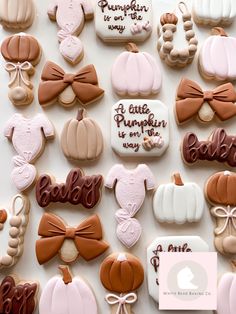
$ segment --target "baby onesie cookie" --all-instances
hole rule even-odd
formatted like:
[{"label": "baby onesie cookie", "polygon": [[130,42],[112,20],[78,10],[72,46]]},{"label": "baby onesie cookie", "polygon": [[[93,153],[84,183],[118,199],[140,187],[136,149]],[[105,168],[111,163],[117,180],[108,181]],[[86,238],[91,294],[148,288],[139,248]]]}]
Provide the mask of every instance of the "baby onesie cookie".
[{"label": "baby onesie cookie", "polygon": [[5,126],[4,131],[4,136],[8,138],[11,142],[18,155],[14,156],[13,159],[14,168],[11,174],[12,180],[16,187],[20,191],[24,191],[31,187],[34,183],[37,175],[37,171],[34,165],[32,165],[40,156],[44,149],[45,141],[54,137],[54,128],[50,121],[42,114],[38,114],[32,118],[27,118],[22,115],[17,113],[12,116],[8,121]]},{"label": "baby onesie cookie", "polygon": [[133,43],[129,43],[126,47],[127,51],[122,53],[116,60],[113,66],[112,71],[112,85],[116,93],[123,96],[127,95],[132,96],[146,96],[158,93],[161,87],[162,81],[162,75],[159,67],[156,61],[149,53],[143,52],[139,52],[138,47]]},{"label": "baby onesie cookie", "polygon": [[92,5],[90,0],[51,0],[48,9],[48,15],[51,20],[56,21],[60,29],[58,33],[58,37],[60,44],[60,52],[65,59],[71,63],[74,64],[78,63],[83,57],[83,45],[79,38],[75,37],[80,34],[84,26],[85,20],[92,19],[94,14]]},{"label": "baby onesie cookie", "polygon": [[28,105],[32,102],[34,98],[33,89],[33,85],[30,80],[30,78],[35,72],[34,66],[38,64],[41,58],[41,48],[36,38],[33,37],[33,36],[22,33],[20,33],[6,38],[3,42],[1,46],[1,53],[3,57],[7,62],[5,65],[5,70],[9,73],[10,81],[8,85],[10,89],[8,95],[10,100],[15,106],[19,106]]},{"label": "baby onesie cookie", "polygon": [[232,23],[236,16],[236,4],[234,0],[194,0],[193,3],[193,15],[195,23],[205,25],[209,25],[214,26],[222,24],[224,25],[228,25]]},{"label": "baby onesie cookie", "polygon": [[142,228],[138,220],[133,218],[138,211],[141,207],[144,201],[146,193],[146,189],[148,191],[155,189],[155,179],[153,174],[148,166],[144,164],[139,164],[134,170],[126,169],[122,164],[117,164],[111,168],[106,178],[105,183],[105,187],[116,190],[115,191],[116,200],[121,208],[116,212],[116,219],[118,224],[116,232],[118,239],[128,248],[134,246],[141,236]]},{"label": "baby onesie cookie", "polygon": [[203,214],[204,206],[204,197],[203,193],[200,188],[197,184],[192,182],[184,183],[179,173],[175,173],[173,176],[174,183],[164,184],[160,185],[155,193],[153,201],[153,205],[154,213],[156,218],[159,222],[163,222],[180,224],[196,222],[200,220]]},{"label": "baby onesie cookie", "polygon": [[214,243],[217,250],[222,254],[236,254],[236,198],[235,194],[236,174],[233,172],[227,171],[224,171],[213,174],[207,181],[205,187],[205,194],[208,201],[213,206],[210,211],[216,222],[216,227],[214,231],[215,237]]},{"label": "baby onesie cookie", "polygon": [[111,306],[111,314],[115,313],[120,314],[124,313],[128,314],[132,314],[132,305],[139,299],[135,291],[141,286],[144,280],[144,270],[142,265],[139,259],[133,255],[128,253],[115,253],[110,255],[105,259],[101,265],[100,272],[100,279],[104,287],[108,290],[112,292],[106,295],[105,299],[107,303]]},{"label": "baby onesie cookie", "polygon": [[8,210],[2,209],[0,212],[0,237],[1,241],[0,254],[0,269],[5,268],[11,267],[17,263],[24,250],[24,237],[29,218],[30,207],[30,203],[27,197],[19,194],[13,198],[11,206]]},{"label": "baby onesie cookie", "polygon": [[187,252],[205,252],[209,251],[208,245],[203,239],[198,236],[171,236],[167,237],[159,237],[155,239],[147,249],[147,270],[148,290],[151,297],[157,302],[159,302],[159,253],[162,252],[184,253]]},{"label": "baby onesie cookie", "polygon": [[189,79],[183,78],[180,83],[177,90],[176,100],[175,107],[175,117],[178,124],[182,124],[196,117],[202,122],[208,122],[212,121],[215,116],[221,121],[228,120],[236,115],[236,93],[234,87],[231,83],[227,83],[219,86],[212,90],[203,91],[201,87],[195,82]]},{"label": "baby onesie cookie", "polygon": [[172,67],[184,67],[191,63],[193,60],[197,51],[198,41],[196,38],[193,28],[192,18],[187,6],[184,2],[180,2],[178,6],[182,14],[183,26],[185,33],[185,38],[187,43],[186,48],[179,49],[175,48],[173,41],[174,37],[174,33],[177,31],[178,17],[173,13],[166,13],[161,16],[160,21],[160,26],[158,30],[159,36],[158,43],[157,47],[161,58],[166,64]]},{"label": "baby onesie cookie", "polygon": [[82,161],[96,160],[101,154],[103,149],[103,136],[100,127],[95,120],[90,118],[86,117],[86,111],[83,109],[79,109],[77,117],[66,122],[61,135],[61,147],[64,154],[68,159]]},{"label": "baby onesie cookie", "polygon": [[69,73],[65,73],[63,69],[56,64],[52,62],[48,61],[45,65],[42,72],[41,77],[41,81],[39,85],[38,93],[38,97],[39,103],[43,106],[51,105],[58,101],[63,107],[69,107],[74,105],[78,101],[81,105],[86,106],[102,97],[104,93],[103,89],[99,88],[98,83],[98,79],[96,71],[93,65],[88,65],[81,69],[76,73],[73,74]]},{"label": "baby onesie cookie", "polygon": [[147,39],[150,35],[153,27],[152,22],[152,0],[120,0],[118,3],[117,0],[96,0],[95,21],[95,27],[97,35],[105,42],[114,42],[143,41]]},{"label": "baby onesie cookie", "polygon": [[94,215],[85,220],[77,226],[69,226],[59,217],[51,213],[45,213],[41,219],[38,230],[38,235],[42,237],[36,241],[36,253],[37,259],[40,265],[46,263],[58,254],[64,263],[71,263],[78,259],[81,255],[87,262],[97,257],[102,254],[108,249],[109,245],[102,240],[102,228],[100,220],[98,216]]},{"label": "baby onesie cookie", "polygon": [[40,207],[47,207],[51,203],[55,203],[57,202],[64,203],[68,202],[74,205],[82,204],[84,208],[90,209],[96,206],[100,200],[101,194],[101,189],[103,185],[103,177],[100,175],[85,176],[83,172],[80,168],[76,168],[71,170],[66,179],[66,183],[53,183],[52,177],[46,174],[39,177],[36,184],[36,199]]},{"label": "baby onesie cookie", "polygon": [[33,0],[1,0],[0,5],[0,23],[5,29],[20,30],[25,29],[31,26],[33,22],[35,15],[35,5]]},{"label": "baby onesie cookie", "polygon": [[213,79],[221,81],[227,80],[232,81],[236,79],[236,63],[235,56],[236,42],[236,38],[228,36],[223,29],[219,27],[212,28],[212,35],[208,38],[207,38],[202,47],[199,56],[199,66],[200,72],[205,79]]},{"label": "baby onesie cookie", "polygon": [[208,140],[204,141],[200,141],[195,133],[191,132],[186,133],[182,143],[182,147],[181,149],[184,162],[190,165],[195,163],[199,160],[212,161],[217,161],[221,163],[225,163],[232,167],[236,167],[236,135],[227,135],[225,129],[221,128],[216,128]]},{"label": "baby onesie cookie", "polygon": [[91,288],[78,276],[72,277],[68,266],[58,266],[63,276],[56,276],[50,279],[47,283],[42,292],[39,304],[39,314],[57,314],[61,313],[66,314],[97,314],[97,305],[95,297]]},{"label": "baby onesie cookie", "polygon": [[134,99],[123,99],[113,105],[111,115],[111,146],[116,153],[121,156],[127,156],[148,157],[161,156],[165,152],[169,145],[169,115],[167,106],[158,100]]},{"label": "baby onesie cookie", "polygon": [[0,285],[0,293],[1,297],[0,308],[0,313],[5,314],[33,314],[36,308],[37,300],[37,296],[39,288],[39,284],[37,282],[33,282],[24,280],[19,280],[15,274],[10,276],[6,276],[2,281]]}]

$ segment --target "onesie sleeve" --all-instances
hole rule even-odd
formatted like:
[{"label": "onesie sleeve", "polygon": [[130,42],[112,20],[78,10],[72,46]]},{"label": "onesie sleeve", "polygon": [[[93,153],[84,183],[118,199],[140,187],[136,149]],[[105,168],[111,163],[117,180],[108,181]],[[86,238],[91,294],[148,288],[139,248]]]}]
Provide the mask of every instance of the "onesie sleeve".
[{"label": "onesie sleeve", "polygon": [[140,170],[142,173],[143,178],[146,184],[146,188],[147,190],[151,190],[155,188],[155,178],[153,174],[148,166],[143,164],[143,165],[140,166]]},{"label": "onesie sleeve", "polygon": [[58,7],[58,0],[50,0],[50,4],[49,4],[47,12],[50,18],[56,18],[56,14]]},{"label": "onesie sleeve", "polygon": [[85,18],[86,19],[91,19],[93,17],[94,13],[93,5],[92,4],[90,0],[82,0],[81,3]]},{"label": "onesie sleeve", "polygon": [[45,115],[41,114],[39,115],[38,116],[38,122],[40,127],[43,132],[43,133],[46,138],[54,137],[54,128],[51,122],[47,119]]},{"label": "onesie sleeve", "polygon": [[121,165],[116,165],[112,167],[109,172],[105,180],[105,187],[112,189],[113,189],[117,181],[118,180],[119,180],[121,172],[122,168],[121,170]]},{"label": "onesie sleeve", "polygon": [[4,136],[10,139],[12,138],[14,130],[14,128],[16,124],[19,119],[19,114],[14,114],[7,122],[5,125],[4,130]]}]

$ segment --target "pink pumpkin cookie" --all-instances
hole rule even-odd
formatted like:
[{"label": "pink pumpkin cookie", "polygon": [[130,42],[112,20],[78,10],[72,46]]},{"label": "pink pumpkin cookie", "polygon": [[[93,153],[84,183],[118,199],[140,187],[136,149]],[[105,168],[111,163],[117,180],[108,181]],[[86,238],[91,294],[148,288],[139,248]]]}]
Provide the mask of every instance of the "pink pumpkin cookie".
[{"label": "pink pumpkin cookie", "polygon": [[113,66],[112,71],[112,84],[114,89],[117,94],[124,96],[124,95],[135,96],[146,96],[158,93],[161,87],[162,81],[162,75],[159,67],[155,59],[148,53],[144,52],[140,52],[135,44],[129,43],[126,47],[127,51],[122,53],[116,60]]},{"label": "pink pumpkin cookie", "polygon": [[146,190],[153,190],[155,187],[155,179],[149,167],[144,164],[138,165],[135,169],[131,170],[126,169],[123,165],[117,164],[111,168],[106,178],[105,182],[105,186],[110,189],[115,189],[115,193],[116,199],[118,203],[121,208],[116,213],[116,219],[118,223],[116,233],[118,238],[125,246],[129,248],[135,245],[141,236],[142,228],[140,224],[137,219],[133,218],[138,211],[141,207],[144,201],[146,193]]}]

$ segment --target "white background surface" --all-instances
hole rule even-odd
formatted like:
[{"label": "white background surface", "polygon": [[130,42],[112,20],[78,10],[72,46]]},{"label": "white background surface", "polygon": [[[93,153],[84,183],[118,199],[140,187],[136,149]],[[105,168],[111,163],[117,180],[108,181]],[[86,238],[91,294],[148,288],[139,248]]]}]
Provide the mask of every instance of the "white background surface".
[{"label": "white background surface", "polygon": [[[99,78],[100,86],[105,89],[105,97],[97,103],[88,107],[88,115],[99,122],[103,131],[105,142],[105,148],[102,157],[96,162],[81,164],[73,164],[67,161],[60,148],[59,141],[63,126],[67,120],[75,117],[79,105],[67,110],[57,104],[45,109],[45,113],[53,123],[57,133],[54,141],[48,142],[44,153],[35,164],[40,174],[49,173],[55,176],[58,181],[64,181],[70,169],[74,166],[82,166],[86,174],[101,174],[105,175],[116,162],[123,163],[129,168],[135,167],[138,162],[146,162],[156,176],[156,185],[169,182],[173,172],[180,171],[185,181],[195,181],[203,188],[205,180],[213,173],[220,170],[225,170],[225,166],[215,163],[199,163],[194,167],[185,166],[182,161],[179,149],[180,142],[186,131],[195,131],[202,139],[206,139],[215,127],[224,126],[230,132],[236,134],[235,119],[222,123],[213,122],[205,126],[193,121],[181,127],[177,127],[173,114],[173,108],[176,89],[180,80],[184,76],[197,81],[203,89],[209,89],[216,86],[217,82],[205,82],[198,73],[197,58],[193,64],[182,70],[173,70],[161,62],[156,48],[157,44],[157,25],[161,14],[175,9],[177,1],[171,0],[153,0],[154,26],[152,37],[140,46],[140,50],[147,51],[156,57],[163,71],[163,86],[160,93],[157,97],[169,107],[171,118],[171,138],[170,147],[166,154],[159,159],[120,159],[110,148],[110,108],[119,98],[112,92],[110,80],[110,71],[115,58],[125,49],[123,44],[115,46],[102,43],[96,36],[94,29],[94,21],[86,23],[85,27],[80,36],[85,46],[85,56],[81,63],[73,68],[62,57],[59,52],[57,40],[57,25],[49,20],[47,16],[48,0],[36,1],[37,7],[37,16],[32,27],[27,32],[37,37],[43,48],[43,57],[36,69],[36,73],[32,78],[35,88],[36,95],[41,72],[46,60],[54,61],[68,71],[74,71],[92,62],[96,67]],[[101,202],[94,210],[88,210],[66,204],[51,206],[50,210],[64,218],[70,224],[76,224],[95,212],[100,215],[104,229],[104,239],[110,242],[111,248],[102,256],[89,263],[80,258],[72,267],[74,275],[81,275],[92,286],[97,299],[100,313],[109,313],[110,309],[104,300],[106,291],[100,283],[99,274],[100,263],[111,251],[121,251],[125,249],[117,239],[115,235],[116,224],[114,215],[118,207],[112,192],[104,190]],[[155,221],[152,209],[152,195],[149,194],[137,216],[143,227],[143,231],[140,241],[130,251],[141,259],[146,269],[146,247],[156,236],[179,235],[199,235],[209,243],[210,248],[214,251],[213,240],[213,231],[214,225],[206,204],[203,218],[200,223],[183,226],[162,225]],[[10,179],[10,175],[12,168],[11,159],[15,154],[13,147],[3,135],[3,128],[6,121],[16,112],[20,112],[29,117],[42,110],[35,96],[35,102],[23,109],[15,108],[10,102],[7,95],[8,74],[4,69],[5,62],[1,57],[0,80],[1,84],[0,93],[0,144],[1,150],[0,167],[1,207],[6,207],[10,205],[11,199],[17,192]],[[44,210],[37,205],[35,199],[35,192],[33,188],[29,195],[31,203],[30,221],[25,238],[25,251],[17,265],[11,270],[1,271],[1,280],[6,274],[15,273],[22,278],[39,281],[42,289],[48,280],[58,273],[57,267],[60,263],[59,258],[55,258],[42,267],[37,262],[34,249],[39,222]],[[139,300],[133,308],[135,314],[146,314],[158,313],[157,305],[148,295],[146,280],[138,292]],[[199,28],[194,25],[200,47],[209,34],[210,28]],[[219,257],[219,275],[230,269],[229,258]],[[228,27],[226,32],[236,36],[235,26]],[[183,34],[180,30],[179,34],[178,45],[184,45]],[[1,41],[9,34],[4,30],[0,30]],[[0,237],[1,241],[6,240],[2,233]],[[183,25],[179,24],[181,30]],[[211,312],[200,312],[205,314]]]}]

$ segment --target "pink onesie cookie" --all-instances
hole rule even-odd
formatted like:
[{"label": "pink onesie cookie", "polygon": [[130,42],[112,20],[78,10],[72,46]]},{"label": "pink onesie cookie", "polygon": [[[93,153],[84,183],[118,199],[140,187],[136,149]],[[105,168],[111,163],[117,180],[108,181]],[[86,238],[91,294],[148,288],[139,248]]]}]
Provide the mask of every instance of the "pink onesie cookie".
[{"label": "pink onesie cookie", "polygon": [[34,165],[32,165],[41,154],[44,148],[45,140],[54,137],[54,128],[50,121],[42,114],[38,114],[32,118],[26,118],[22,115],[17,113],[12,116],[5,125],[4,132],[5,137],[12,141],[13,146],[18,154],[13,157],[14,168],[11,175],[13,182],[16,186],[19,191],[23,191],[29,188],[34,182],[36,178],[37,171]]},{"label": "pink onesie cookie", "polygon": [[60,52],[65,59],[71,63],[74,64],[78,63],[83,57],[83,45],[79,38],[75,37],[80,34],[83,28],[85,20],[93,18],[93,7],[90,0],[51,0],[50,4],[48,8],[48,15],[50,19],[56,21],[60,29],[58,33],[58,37],[60,44]]},{"label": "pink onesie cookie", "polygon": [[135,243],[139,240],[142,230],[141,226],[137,219],[133,218],[138,211],[141,207],[144,201],[146,193],[146,190],[153,190],[155,187],[155,179],[151,171],[147,165],[143,164],[139,164],[135,169],[131,170],[126,169],[123,165],[117,164],[111,168],[106,178],[105,182],[105,186],[110,189],[115,189],[115,193],[116,199],[118,203],[121,208],[116,212],[116,218],[118,225],[116,233],[118,238],[125,246],[129,248],[135,245]]}]

